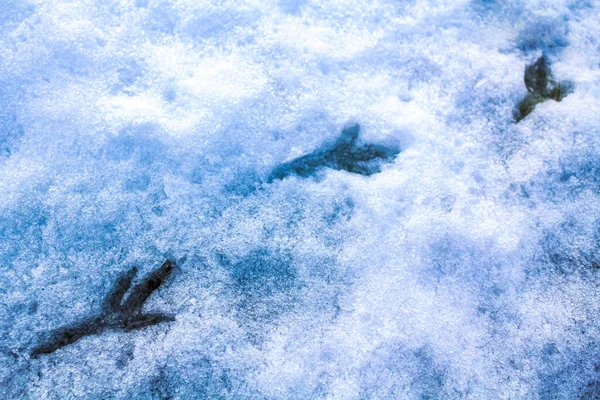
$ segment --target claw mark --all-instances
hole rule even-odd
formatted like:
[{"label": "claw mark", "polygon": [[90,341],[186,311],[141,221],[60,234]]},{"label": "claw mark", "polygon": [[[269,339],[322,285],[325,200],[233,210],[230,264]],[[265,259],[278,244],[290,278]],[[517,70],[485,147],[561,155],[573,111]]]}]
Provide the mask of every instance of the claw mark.
[{"label": "claw mark", "polygon": [[113,330],[130,331],[169,321],[175,321],[174,316],[163,314],[142,314],[141,311],[144,304],[153,292],[158,289],[172,272],[175,266],[173,261],[167,260],[157,269],[139,283],[133,287],[130,295],[123,302],[123,298],[129,289],[137,272],[137,267],[133,268],[119,277],[103,301],[101,315],[87,318],[73,326],[60,328],[49,333],[49,339],[41,344],[32,351],[31,357],[36,358],[43,354],[50,354],[62,347],[73,343],[85,336],[98,334],[106,330]]},{"label": "claw mark", "polygon": [[367,176],[381,172],[381,162],[391,162],[400,152],[400,148],[386,147],[381,145],[369,144],[359,145],[358,137],[360,132],[360,124],[353,124],[345,128],[339,138],[332,147],[316,150],[309,154],[297,158],[274,169],[268,180],[268,184],[277,179],[282,179],[293,174],[303,177],[308,177],[323,168],[330,168]]},{"label": "claw mark", "polygon": [[553,77],[548,60],[545,56],[541,56],[536,62],[526,67],[524,76],[524,80],[528,93],[526,97],[520,102],[514,116],[516,122],[519,122],[533,111],[536,105],[548,99],[552,99],[559,102],[568,94],[572,92],[573,88],[573,83],[569,81],[557,82]]}]

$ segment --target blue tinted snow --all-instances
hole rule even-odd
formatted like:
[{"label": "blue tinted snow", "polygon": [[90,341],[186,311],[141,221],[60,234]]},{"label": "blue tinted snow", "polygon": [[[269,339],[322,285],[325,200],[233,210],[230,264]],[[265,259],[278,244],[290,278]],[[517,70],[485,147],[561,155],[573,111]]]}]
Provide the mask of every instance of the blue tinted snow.
[{"label": "blue tinted snow", "polygon": [[[9,0],[0,3],[0,398],[232,399],[371,398],[434,399],[591,399],[599,397],[600,174],[598,3],[581,1],[290,1],[118,1]],[[33,359],[31,354],[49,332],[95,317],[118,277],[137,266],[136,285],[166,259],[185,260],[143,306],[143,315],[172,315],[176,320],[129,331],[108,328]],[[541,101],[517,124],[512,113],[528,92],[523,71],[544,55],[557,82],[573,82],[573,92],[559,101]]]}]

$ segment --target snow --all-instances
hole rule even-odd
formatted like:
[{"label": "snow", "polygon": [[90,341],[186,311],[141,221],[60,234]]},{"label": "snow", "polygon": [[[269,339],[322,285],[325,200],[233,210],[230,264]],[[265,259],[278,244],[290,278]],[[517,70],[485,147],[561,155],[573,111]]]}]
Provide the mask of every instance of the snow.
[{"label": "snow", "polygon": [[[600,276],[600,86],[600,2],[579,0],[527,1],[300,1],[3,0],[0,4],[0,388],[1,398],[253,398],[550,399],[597,398],[600,385]],[[48,332],[94,316],[118,276],[136,265],[144,277],[170,258],[179,264],[170,278],[148,300],[143,312],[175,315],[176,320],[128,332],[113,330],[88,336],[34,360],[30,354]],[[325,166],[303,176],[292,174],[270,180],[272,172],[305,155],[326,153],[351,124],[359,124],[361,145],[392,147],[400,152],[368,174],[354,173],[361,168]],[[517,124],[513,111],[527,93],[523,71],[544,54],[557,81],[572,81],[575,89],[560,101],[545,100]],[[356,155],[348,164],[364,162]]]}]

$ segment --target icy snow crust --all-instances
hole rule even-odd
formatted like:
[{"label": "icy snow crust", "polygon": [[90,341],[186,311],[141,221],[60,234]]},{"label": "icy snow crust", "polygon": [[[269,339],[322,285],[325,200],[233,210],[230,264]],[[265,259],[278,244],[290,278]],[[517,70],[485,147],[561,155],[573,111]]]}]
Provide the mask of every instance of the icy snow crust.
[{"label": "icy snow crust", "polygon": [[[2,0],[0,8],[0,398],[170,399],[217,398],[288,399],[311,398],[356,399],[593,399],[600,391],[600,246],[600,4],[596,1],[312,1],[84,0]],[[143,312],[175,315],[177,320],[130,332],[105,331],[33,360],[30,355],[45,333],[95,314],[117,277],[137,265],[143,277],[169,257],[180,262],[170,278],[148,301]],[[401,148],[396,158],[368,176],[325,167],[307,177],[292,175],[267,183],[270,172],[335,140],[348,124],[360,124],[363,143]],[[512,113],[526,93],[523,71],[544,53],[557,80],[573,81],[574,91],[560,102],[547,100],[517,124]]]}]

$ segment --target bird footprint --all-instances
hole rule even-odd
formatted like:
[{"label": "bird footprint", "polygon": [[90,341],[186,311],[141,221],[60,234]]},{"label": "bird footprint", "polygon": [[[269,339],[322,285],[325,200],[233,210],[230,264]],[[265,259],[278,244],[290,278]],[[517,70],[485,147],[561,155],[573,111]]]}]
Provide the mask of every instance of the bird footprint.
[{"label": "bird footprint", "polygon": [[515,121],[519,122],[533,111],[536,105],[548,99],[552,99],[559,102],[567,95],[573,91],[573,83],[570,81],[563,81],[559,82],[555,80],[551,71],[549,61],[545,56],[541,56],[536,62],[526,67],[524,77],[524,82],[527,89],[527,96],[520,102],[514,115]]},{"label": "bird footprint", "polygon": [[297,175],[303,177],[311,176],[321,169],[328,168],[347,171],[351,173],[367,176],[381,172],[381,164],[392,162],[396,156],[400,153],[401,149],[396,147],[388,147],[381,145],[360,143],[359,137],[360,129],[360,124],[352,124],[343,129],[342,134],[332,146],[327,146],[316,150],[309,154],[297,158],[281,165],[274,169],[268,179],[268,184],[277,179],[281,180],[291,175]]},{"label": "bird footprint", "polygon": [[144,304],[154,291],[158,289],[172,272],[175,266],[173,261],[167,260],[156,270],[149,275],[138,284],[134,286],[129,295],[124,301],[123,298],[130,288],[137,272],[137,267],[133,268],[119,277],[103,301],[101,314],[80,321],[74,325],[60,328],[50,332],[47,339],[32,351],[31,357],[36,358],[44,354],[50,354],[63,347],[73,343],[85,336],[99,334],[106,330],[112,330],[129,331],[142,328],[164,322],[176,320],[173,315],[155,313],[143,314],[141,311]]}]

